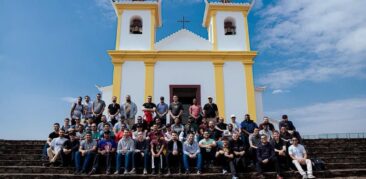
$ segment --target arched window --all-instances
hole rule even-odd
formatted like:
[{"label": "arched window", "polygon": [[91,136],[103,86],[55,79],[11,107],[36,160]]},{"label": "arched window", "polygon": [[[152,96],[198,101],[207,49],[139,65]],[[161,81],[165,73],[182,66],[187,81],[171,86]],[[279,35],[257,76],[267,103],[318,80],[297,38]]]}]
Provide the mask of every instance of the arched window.
[{"label": "arched window", "polygon": [[142,30],[143,24],[141,17],[135,16],[131,18],[130,25],[130,33],[133,34],[142,34]]},{"label": "arched window", "polygon": [[224,20],[224,25],[225,35],[235,35],[236,33],[236,29],[235,20],[233,18],[229,17]]}]

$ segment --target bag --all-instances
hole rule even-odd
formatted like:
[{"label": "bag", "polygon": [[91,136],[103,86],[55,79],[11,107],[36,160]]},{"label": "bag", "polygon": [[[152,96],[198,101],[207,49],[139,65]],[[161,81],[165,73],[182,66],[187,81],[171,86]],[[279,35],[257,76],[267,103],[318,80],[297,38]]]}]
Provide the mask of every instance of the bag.
[{"label": "bag", "polygon": [[318,158],[312,158],[311,160],[313,168],[315,171],[320,171],[325,170],[325,162],[322,160]]}]

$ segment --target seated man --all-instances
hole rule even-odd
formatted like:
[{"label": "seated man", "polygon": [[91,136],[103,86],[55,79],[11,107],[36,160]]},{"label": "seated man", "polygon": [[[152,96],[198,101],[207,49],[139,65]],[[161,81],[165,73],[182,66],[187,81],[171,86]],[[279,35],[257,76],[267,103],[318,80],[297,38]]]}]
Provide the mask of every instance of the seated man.
[{"label": "seated man", "polygon": [[[307,154],[305,149],[303,145],[301,145],[296,137],[293,137],[292,140],[292,144],[289,148],[289,154],[292,159],[292,163],[296,166],[297,169],[303,177],[304,178],[315,178],[312,173],[312,163],[310,159],[307,159]],[[301,165],[306,165],[307,167],[307,173],[302,169]]]},{"label": "seated man", "polygon": [[50,133],[46,142],[46,143],[43,148],[42,153],[42,158],[43,160],[47,160],[48,156],[47,154],[47,150],[50,146],[51,145],[51,141],[55,138],[59,137],[59,131],[60,127],[59,123],[54,123],[53,125],[53,129],[54,131]]},{"label": "seated man", "polygon": [[60,129],[59,132],[59,137],[55,138],[51,141],[50,147],[47,149],[47,153],[49,158],[49,163],[45,165],[47,166],[54,165],[54,164],[58,158],[59,158],[61,153],[59,152],[61,151],[65,141],[68,139],[64,137],[65,131],[62,129]]},{"label": "seated man", "polygon": [[121,172],[121,165],[123,160],[124,162],[123,168],[124,170],[124,174],[128,174],[128,170],[130,167],[131,162],[134,150],[134,142],[132,138],[130,137],[129,133],[130,133],[128,129],[125,129],[124,132],[123,138],[118,142],[117,151],[116,166],[116,170],[115,174],[120,174]]},{"label": "seated man", "polygon": [[70,139],[64,142],[63,149],[61,150],[61,154],[62,166],[65,166],[63,167],[70,165],[75,162],[75,155],[78,150],[80,145],[79,140],[76,139],[76,134],[74,133],[70,133],[69,136]]},{"label": "seated man", "polygon": [[[75,155],[75,174],[87,173],[89,166],[91,166],[92,163],[96,154],[97,144],[96,140],[92,139],[92,135],[91,133],[87,133],[85,137],[85,140],[81,141],[80,145],[79,150]],[[81,164],[81,160],[83,157],[84,161],[82,165]]]},{"label": "seated man", "polygon": [[277,179],[282,179],[280,168],[276,157],[274,147],[269,143],[266,135],[262,135],[261,138],[261,144],[258,146],[257,151],[257,158],[256,169],[259,174],[260,174],[259,178],[264,178],[263,174],[262,173],[264,168],[269,168],[275,166],[276,171],[277,175]]},{"label": "seated man", "polygon": [[167,175],[170,175],[171,173],[171,168],[173,164],[174,164],[178,165],[179,169],[179,175],[181,172],[182,155],[182,151],[183,145],[182,147],[182,142],[178,140],[178,136],[177,132],[173,131],[172,134],[172,140],[168,142],[167,147],[167,168],[168,170]]},{"label": "seated man", "polygon": [[239,138],[239,133],[234,132],[232,138],[232,140],[230,140],[230,148],[232,149],[234,156],[234,160],[233,158],[234,165],[236,169],[242,169],[245,170],[241,172],[243,172],[246,170],[245,153],[245,148],[246,150],[245,143],[241,140]]},{"label": "seated man", "polygon": [[232,136],[235,132],[236,134],[236,132],[233,127],[233,123],[232,125],[231,123],[227,125],[227,129],[225,130],[224,131],[222,135],[222,137],[228,139],[226,140],[231,140],[232,138]]},{"label": "seated man", "polygon": [[143,164],[144,169],[143,170],[143,174],[146,175],[147,173],[147,168],[149,157],[149,145],[147,140],[145,139],[144,134],[143,132],[139,132],[137,138],[135,142],[135,149],[133,154],[133,158],[132,162],[133,168],[130,172],[131,174],[135,174],[136,172],[136,168],[138,163],[141,163],[141,159]]},{"label": "seated man", "polygon": [[[203,160],[203,163],[209,167],[211,166],[215,157],[215,150],[216,144],[215,140],[214,140],[208,137],[210,136],[209,132],[205,131],[203,136],[205,137],[199,142],[200,149],[201,147],[201,152]],[[211,120],[210,124],[212,122]]]},{"label": "seated man", "polygon": [[286,115],[282,115],[282,119],[279,123],[279,128],[280,130],[283,126],[284,127],[289,131],[287,132],[292,133],[294,131],[296,131],[296,129],[291,120],[290,122],[288,119],[288,116]]},{"label": "seated man", "polygon": [[92,123],[91,127],[91,131],[92,139],[95,140],[99,140],[100,138],[100,134],[97,128],[97,127],[96,123]]},{"label": "seated man", "polygon": [[[150,153],[151,151],[152,167],[152,173],[150,174],[155,175],[156,173],[156,168],[158,171],[159,175],[162,174],[163,165],[165,158],[163,151],[166,147],[166,143],[164,139],[164,137],[158,137],[154,139],[150,142],[151,149]],[[156,126],[155,124],[154,126]]]},{"label": "seated man", "polygon": [[252,165],[256,165],[255,164],[257,160],[256,153],[257,153],[257,149],[261,142],[261,136],[259,134],[259,129],[257,128],[255,128],[252,134],[249,135],[249,146],[250,146],[249,150],[249,154],[248,159],[252,161]]},{"label": "seated man", "polygon": [[236,175],[236,170],[233,162],[234,156],[233,152],[230,148],[229,143],[227,140],[223,140],[223,146],[217,151],[215,156],[217,159],[218,163],[220,163],[222,167],[223,171],[223,174],[227,174],[229,167],[233,177],[231,178],[235,179],[239,178]]},{"label": "seated man", "polygon": [[104,166],[106,167],[106,173],[107,175],[111,174],[111,166],[112,158],[113,158],[116,151],[117,145],[114,140],[110,138],[110,131],[106,131],[105,133],[104,131],[104,137],[98,144],[98,152],[94,161],[93,168],[89,173],[89,175],[91,175],[95,174],[99,166],[99,163],[105,162]]},{"label": "seated man", "polygon": [[270,143],[274,147],[276,156],[278,161],[280,165],[280,168],[282,165],[284,169],[288,169],[287,161],[286,148],[286,143],[282,138],[281,140],[280,135],[278,131],[274,131],[273,136],[273,138]]},{"label": "seated man", "polygon": [[[104,124],[104,127],[102,131],[100,131],[100,137],[102,138],[104,133],[106,132],[110,132],[109,133],[110,138],[114,140],[115,138],[115,134],[111,129],[109,124]],[[100,124],[102,124],[101,122]]]},{"label": "seated man", "polygon": [[190,133],[192,134],[189,134],[186,142],[184,142],[183,147],[183,159],[185,171],[186,174],[189,174],[190,172],[189,168],[190,170],[189,161],[191,160],[195,160],[197,169],[197,174],[201,174],[202,166],[202,157],[200,153],[200,149],[198,143],[194,141],[194,134]]},{"label": "seated man", "polygon": [[109,121],[108,123],[107,119],[105,115],[102,115],[101,119],[101,123],[100,123],[97,125],[98,131],[103,131],[105,127],[105,124],[108,124],[111,130],[113,127],[113,126]]},{"label": "seated man", "polygon": [[136,131],[133,131],[134,132],[131,131],[129,132],[132,132],[132,136],[132,137],[135,141],[138,137],[138,134],[141,132],[143,135],[144,140],[146,137],[146,133],[147,135],[146,131],[143,130],[143,126],[141,124],[137,124],[136,129]]}]

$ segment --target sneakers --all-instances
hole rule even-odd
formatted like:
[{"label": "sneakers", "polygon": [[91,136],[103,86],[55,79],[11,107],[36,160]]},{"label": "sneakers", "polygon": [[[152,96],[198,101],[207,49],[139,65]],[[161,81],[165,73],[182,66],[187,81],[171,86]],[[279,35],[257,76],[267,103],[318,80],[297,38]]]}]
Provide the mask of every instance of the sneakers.
[{"label": "sneakers", "polygon": [[316,178],[314,175],[310,174],[306,176],[308,177],[307,178],[311,179]]},{"label": "sneakers", "polygon": [[106,171],[106,175],[110,175],[112,173],[109,171],[110,170]]},{"label": "sneakers", "polygon": [[156,175],[156,173],[155,169],[152,169],[151,175]]},{"label": "sneakers", "polygon": [[128,175],[129,174],[127,170],[128,169],[126,169],[123,174],[126,175]]},{"label": "sneakers", "polygon": [[134,167],[129,173],[130,174],[136,174],[136,171]]},{"label": "sneakers", "polygon": [[304,174],[303,176],[302,174],[302,179],[307,179],[308,178],[306,174]]},{"label": "sneakers", "polygon": [[89,176],[95,174],[96,173],[96,169],[94,167],[88,174]]},{"label": "sneakers", "polygon": [[171,172],[169,168],[166,175],[169,175],[167,176],[171,175]]},{"label": "sneakers", "polygon": [[201,173],[201,171],[199,169],[197,172],[197,175],[200,175]]},{"label": "sneakers", "polygon": [[117,175],[121,173],[117,170],[117,171],[114,172],[114,175]]},{"label": "sneakers", "polygon": [[143,171],[143,175],[146,175],[147,174],[147,170],[145,168]]},{"label": "sneakers", "polygon": [[227,170],[223,170],[222,173],[223,175],[224,173],[224,175],[228,173]]}]

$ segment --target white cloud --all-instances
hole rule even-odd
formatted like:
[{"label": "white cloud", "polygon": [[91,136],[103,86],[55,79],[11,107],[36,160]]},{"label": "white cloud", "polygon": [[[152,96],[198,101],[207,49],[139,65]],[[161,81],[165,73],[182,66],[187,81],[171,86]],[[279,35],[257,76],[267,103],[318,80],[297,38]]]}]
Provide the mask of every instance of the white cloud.
[{"label": "white cloud", "polygon": [[307,106],[284,109],[269,112],[268,114],[270,118],[280,119],[283,114],[287,114],[292,122],[293,121],[295,126],[300,133],[305,134],[333,133],[366,132],[366,127],[365,129],[366,122],[365,118],[366,114],[366,98],[364,97],[362,98],[355,98],[340,100],[332,101],[323,103],[319,103]]},{"label": "white cloud", "polygon": [[[281,61],[280,67],[276,67],[269,73],[260,77],[259,82],[273,89],[288,88],[304,81],[318,82],[325,81],[342,77],[359,77],[364,78],[366,75],[366,37],[366,14],[363,7],[366,7],[366,1],[350,0],[349,1],[339,0],[306,1],[294,0],[281,0],[272,5],[269,5],[256,12],[260,19],[257,25],[258,32],[255,40],[259,45],[259,51],[266,51],[274,55],[272,60]],[[280,56],[285,59],[276,59],[276,56]],[[296,61],[296,66],[292,65]]]},{"label": "white cloud", "polygon": [[274,91],[273,89],[272,94],[279,94],[284,93],[288,93],[291,91],[287,90],[277,89],[275,90]]},{"label": "white cloud", "polygon": [[77,98],[71,97],[62,97],[61,100],[68,103],[72,104],[72,103],[76,102]]}]

